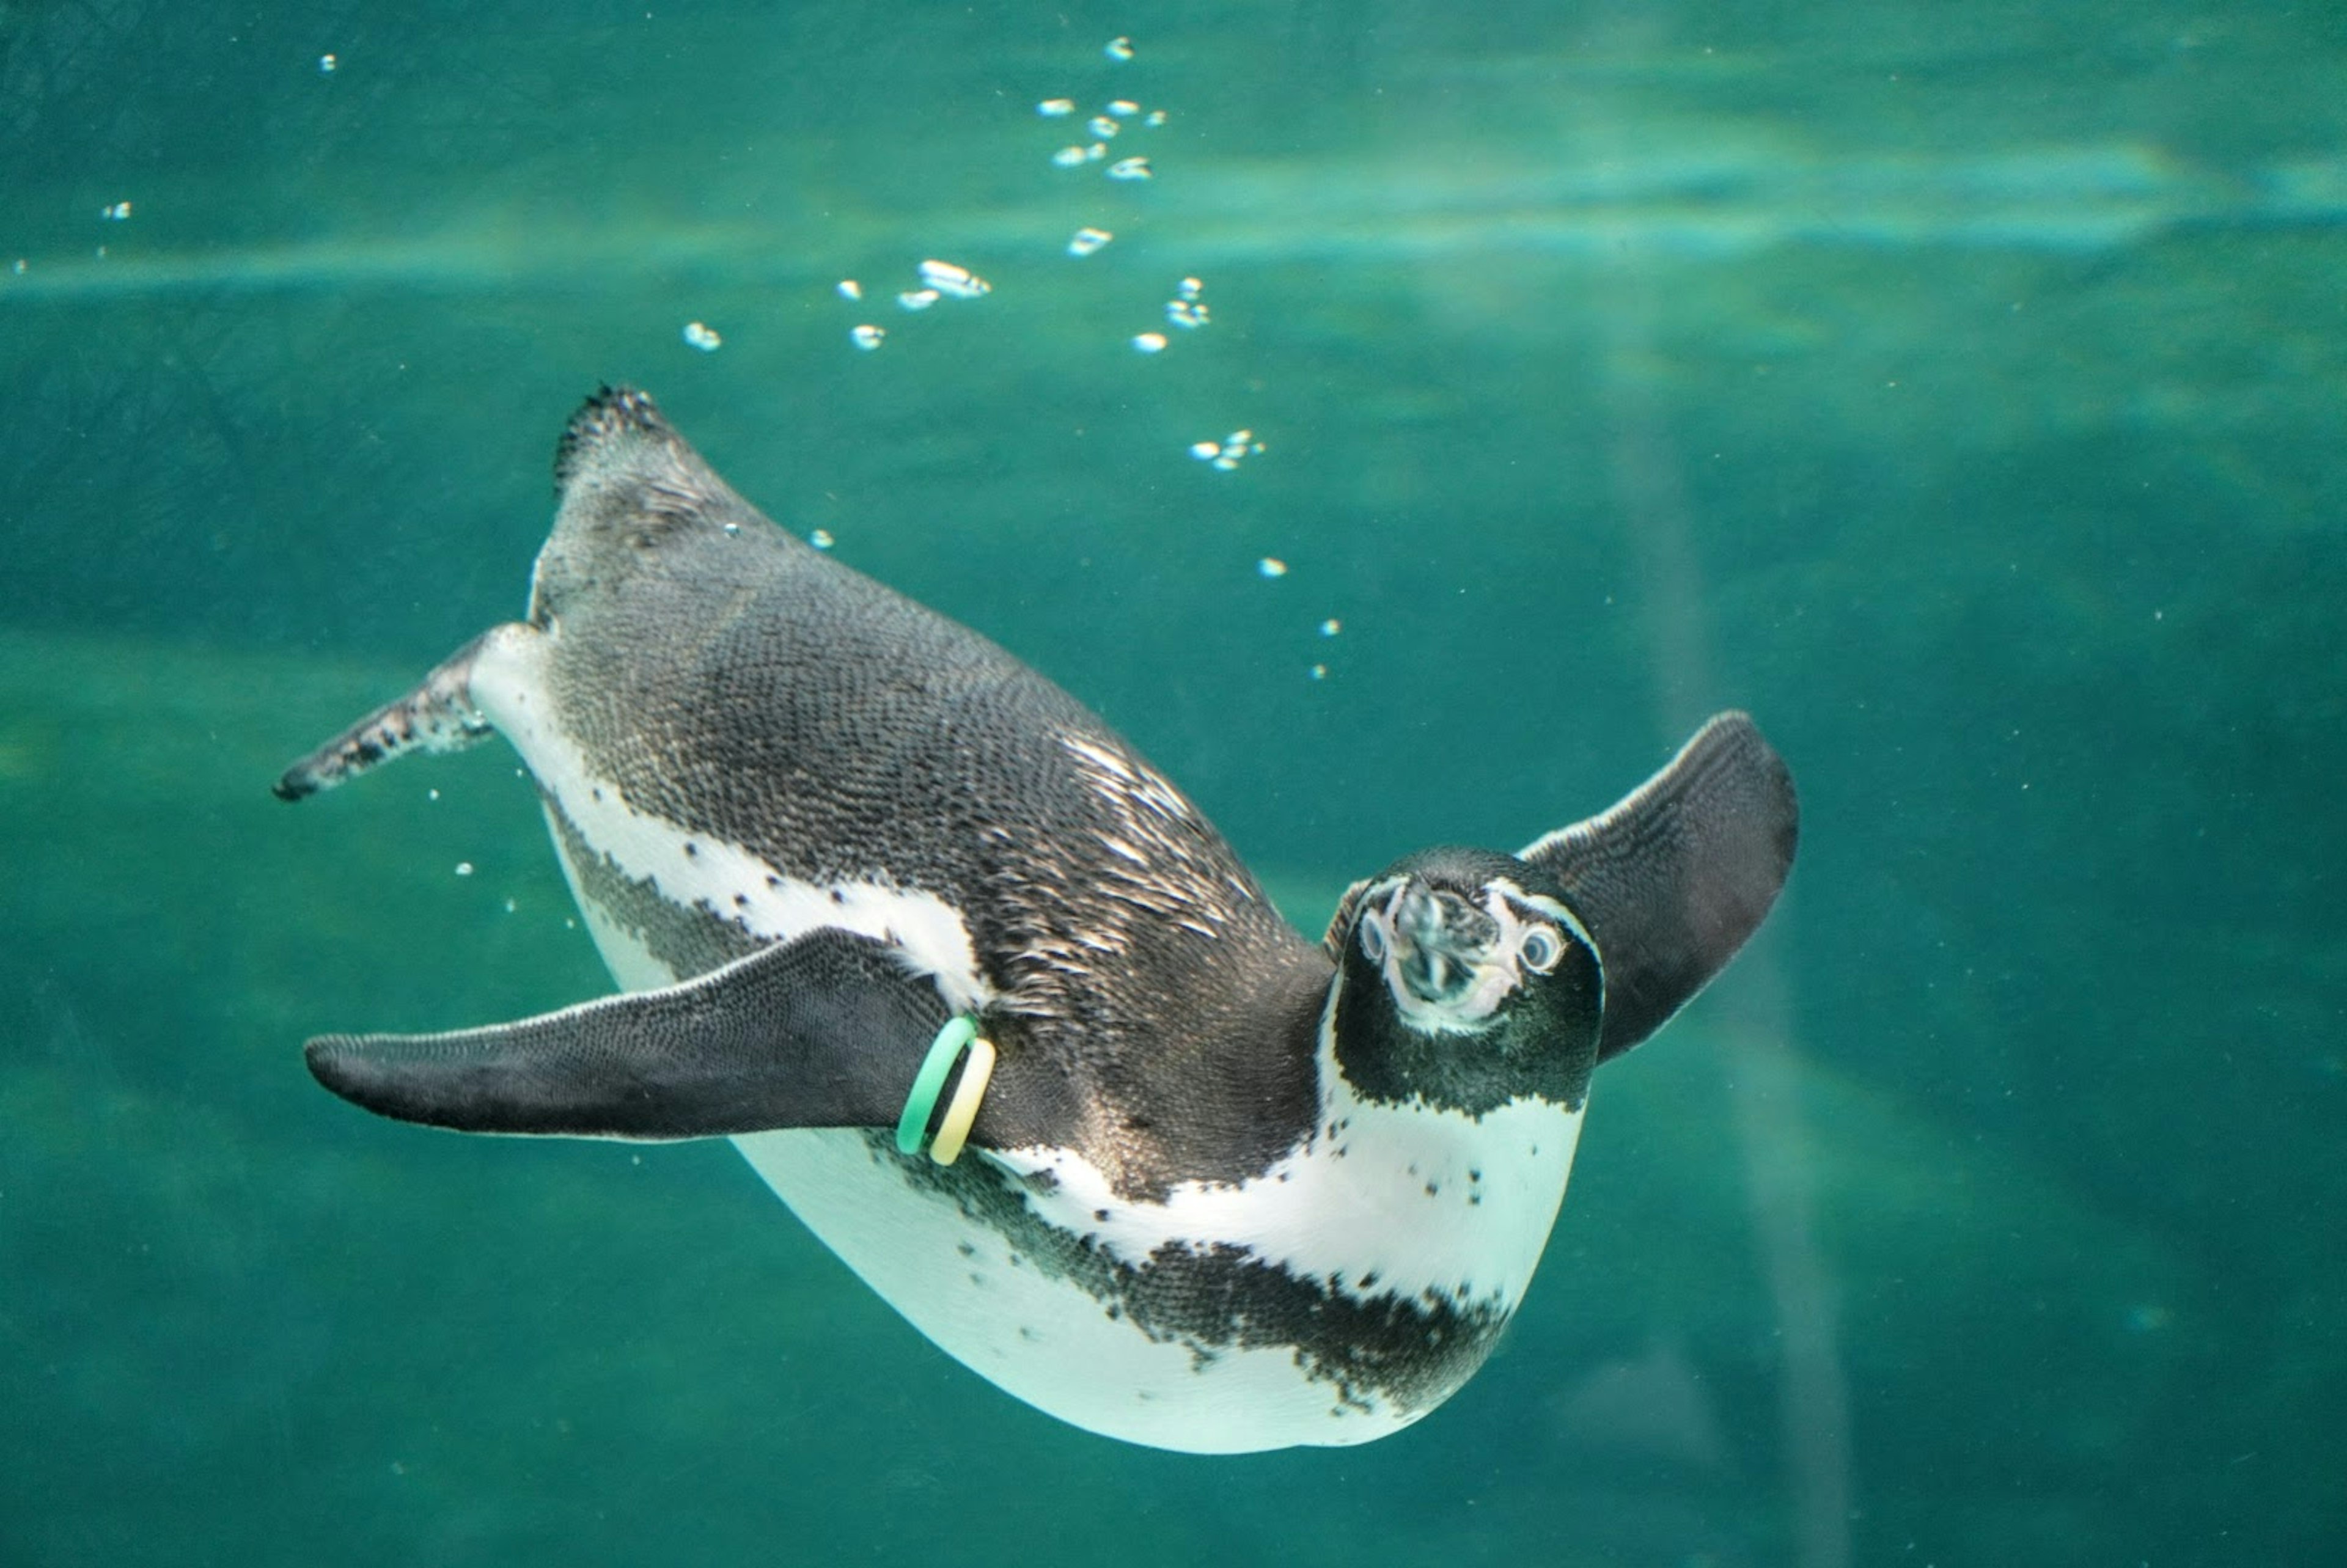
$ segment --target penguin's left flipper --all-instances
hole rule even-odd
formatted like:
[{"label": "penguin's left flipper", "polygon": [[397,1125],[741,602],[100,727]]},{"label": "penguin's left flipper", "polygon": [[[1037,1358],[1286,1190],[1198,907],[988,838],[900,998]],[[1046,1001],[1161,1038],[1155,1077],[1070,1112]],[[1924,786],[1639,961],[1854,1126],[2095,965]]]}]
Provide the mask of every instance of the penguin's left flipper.
[{"label": "penguin's left flipper", "polygon": [[829,927],[753,952],[719,969],[668,988],[613,996],[510,1024],[429,1035],[327,1035],[309,1040],[304,1051],[313,1077],[338,1095],[385,1117],[468,1132],[674,1140],[785,1128],[887,1126],[896,1122],[925,1050],[951,1013],[930,980],[907,971],[879,941]]},{"label": "penguin's left flipper", "polygon": [[1771,908],[1789,870],[1798,840],[1799,807],[1788,769],[1747,713],[1730,712],[1715,716],[1652,778],[1602,815],[1548,835],[1519,853],[1557,876],[1598,947],[1605,981],[1599,1061],[1611,1060],[1652,1034],[1723,968]]}]

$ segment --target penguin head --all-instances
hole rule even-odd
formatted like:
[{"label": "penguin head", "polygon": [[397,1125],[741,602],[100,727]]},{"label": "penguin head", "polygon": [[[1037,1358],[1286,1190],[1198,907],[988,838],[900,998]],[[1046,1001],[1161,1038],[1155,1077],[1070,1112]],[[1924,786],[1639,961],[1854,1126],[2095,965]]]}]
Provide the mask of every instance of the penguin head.
[{"label": "penguin head", "polygon": [[1604,989],[1600,955],[1553,876],[1531,863],[1492,851],[1441,847],[1412,855],[1349,891],[1330,928],[1330,947],[1339,968],[1333,1046],[1339,1068],[1356,1093],[1393,1103],[1419,1101],[1476,1115],[1522,1096],[1578,1107],[1596,1061]]}]

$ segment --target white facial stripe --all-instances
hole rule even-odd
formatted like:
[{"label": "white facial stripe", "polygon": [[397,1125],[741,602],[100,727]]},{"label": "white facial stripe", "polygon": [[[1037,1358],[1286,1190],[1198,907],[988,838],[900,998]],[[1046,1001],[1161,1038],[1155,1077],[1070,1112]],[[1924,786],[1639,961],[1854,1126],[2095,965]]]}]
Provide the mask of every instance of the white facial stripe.
[{"label": "white facial stripe", "polygon": [[[580,750],[554,724],[535,665],[543,641],[535,639],[477,665],[471,683],[472,699],[505,735],[585,842],[632,880],[650,881],[668,902],[737,920],[753,936],[780,941],[830,927],[892,943],[916,968],[935,976],[949,1007],[977,1009],[993,1000],[994,991],[979,975],[969,934],[958,913],[937,895],[865,879],[825,885],[784,876],[748,849],[635,807],[615,784],[595,777]],[[572,888],[602,945],[610,920],[593,907],[574,876]]]},{"label": "white facial stripe", "polygon": [[1331,1033],[1339,979],[1322,1018],[1318,1051],[1324,1104],[1311,1137],[1270,1170],[1240,1184],[1184,1183],[1162,1204],[1132,1204],[1117,1196],[1102,1173],[1080,1157],[1059,1149],[1020,1149],[996,1157],[1023,1175],[1048,1171],[1056,1180],[1047,1192],[1028,1188],[1028,1203],[1055,1225],[1094,1239],[1118,1259],[1138,1265],[1166,1244],[1232,1242],[1298,1276],[1317,1279],[1358,1300],[1436,1292],[1454,1303],[1465,1285],[1465,1303],[1513,1309],[1530,1282],[1564,1194],[1583,1113],[1533,1099],[1517,1099],[1478,1118],[1421,1106],[1400,1108],[1357,1100],[1335,1063]]},{"label": "white facial stripe", "polygon": [[1525,906],[1536,909],[1573,933],[1592,953],[1603,958],[1594,940],[1573,910],[1558,900],[1525,890],[1510,879],[1502,877],[1494,879],[1490,886]]}]

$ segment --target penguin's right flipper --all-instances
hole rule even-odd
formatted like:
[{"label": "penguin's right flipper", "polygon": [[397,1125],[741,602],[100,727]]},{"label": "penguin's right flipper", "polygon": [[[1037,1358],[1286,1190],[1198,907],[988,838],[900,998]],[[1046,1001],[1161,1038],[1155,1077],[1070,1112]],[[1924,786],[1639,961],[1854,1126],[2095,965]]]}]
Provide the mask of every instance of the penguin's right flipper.
[{"label": "penguin's right flipper", "polygon": [[282,800],[296,801],[341,784],[344,780],[412,750],[451,751],[469,746],[492,733],[492,725],[474,704],[470,690],[475,670],[485,659],[509,652],[518,640],[539,636],[531,626],[511,623],[492,628],[444,661],[406,694],[381,707],[288,768],[272,788]]},{"label": "penguin's right flipper", "polygon": [[1732,712],[1715,716],[1653,777],[1602,815],[1547,835],[1519,854],[1556,876],[1597,944],[1605,979],[1599,1061],[1611,1060],[1652,1034],[1725,967],[1770,909],[1789,870],[1798,840],[1798,804],[1788,769],[1747,713]]},{"label": "penguin's right flipper", "polygon": [[664,989],[612,996],[509,1024],[422,1036],[331,1035],[310,1040],[304,1050],[313,1076],[338,1095],[385,1117],[468,1132],[674,1140],[785,1128],[888,1126],[896,1122],[925,1050],[951,1014],[930,980],[911,973],[877,940],[827,927],[754,952],[708,974]]}]

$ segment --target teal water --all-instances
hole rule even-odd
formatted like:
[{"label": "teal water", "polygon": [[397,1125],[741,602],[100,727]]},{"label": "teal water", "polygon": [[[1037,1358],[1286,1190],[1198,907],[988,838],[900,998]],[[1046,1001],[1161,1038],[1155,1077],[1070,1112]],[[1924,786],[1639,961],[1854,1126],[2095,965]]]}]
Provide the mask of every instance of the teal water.
[{"label": "teal water", "polygon": [[[1661,1564],[2318,1563],[2347,1554],[2347,693],[2339,610],[2347,594],[2347,30],[2323,7],[2122,5],[322,5],[226,11],[120,2],[0,6],[0,1564],[835,1562]],[[295,810],[268,797],[281,766],[521,604],[561,420],[601,380],[644,384],[741,490],[852,564],[989,633],[1091,702],[1194,795],[1307,928],[1349,879],[1437,840],[1512,845],[1612,801],[1715,707],[1751,708],[1794,765],[1806,806],[1801,864],[1762,941],[1665,1035],[1601,1073],[1571,1197],[1527,1306],[1492,1365],[1426,1422],[1373,1447],[1210,1460],[1132,1450],[1055,1425],[947,1361],[812,1243],[728,1149],[465,1140],[371,1121],[310,1083],[297,1045],[321,1029],[447,1027],[537,1011],[607,989],[507,751],[411,762]],[[1115,140],[1153,179],[1052,167],[1075,128],[1033,110],[1053,97],[1167,110]],[[994,292],[913,314],[891,302],[928,256],[973,266]],[[1243,428],[1266,448],[1222,473],[1186,448]],[[1164,323],[1182,277],[1203,281],[1206,328]],[[1061,248],[1085,224],[1116,239],[1080,261]]]}]

